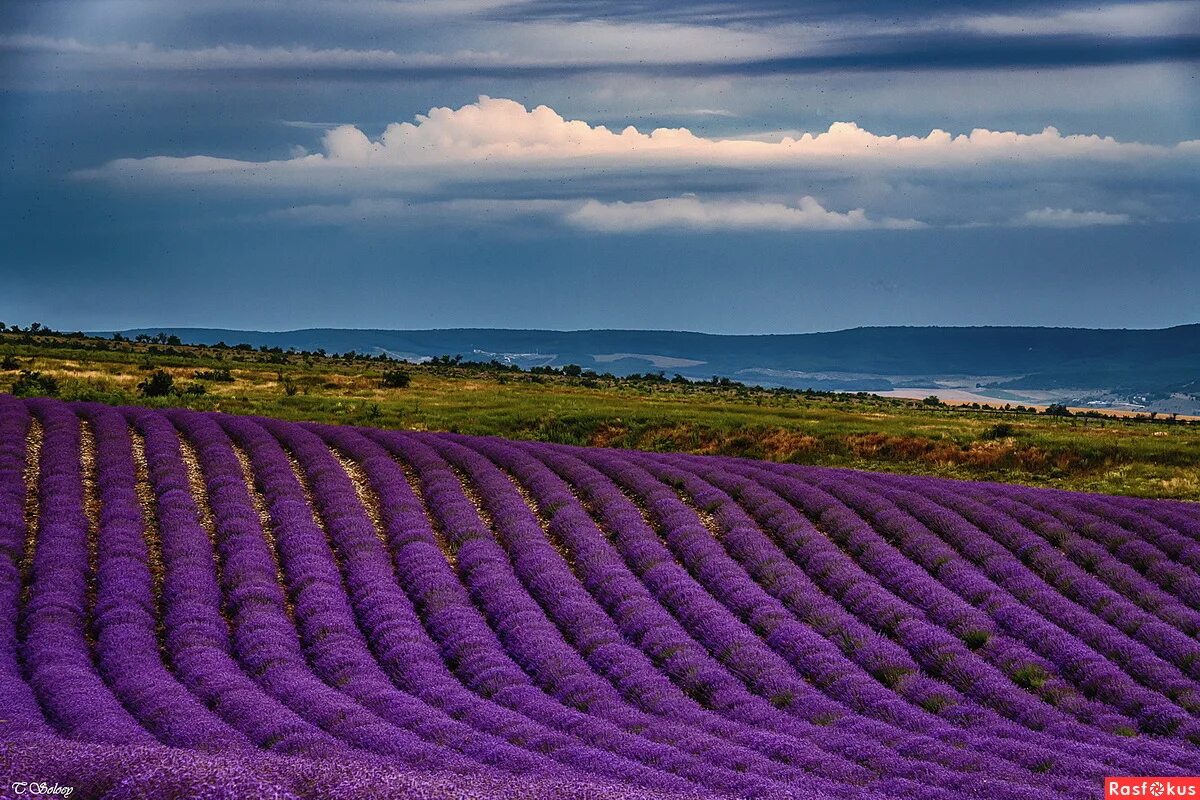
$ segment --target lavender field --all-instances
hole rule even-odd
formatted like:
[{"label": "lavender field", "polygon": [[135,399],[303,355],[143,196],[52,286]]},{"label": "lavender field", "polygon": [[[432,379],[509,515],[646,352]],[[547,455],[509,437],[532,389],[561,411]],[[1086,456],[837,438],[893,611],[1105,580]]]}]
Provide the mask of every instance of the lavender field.
[{"label": "lavender field", "polygon": [[847,798],[1096,798],[1105,775],[1196,775],[1200,762],[1200,507],[1186,504],[694,456],[582,448],[456,435],[338,427],[184,411],[0,398],[0,792],[16,781],[73,787],[72,798],[585,798],[678,797]]}]

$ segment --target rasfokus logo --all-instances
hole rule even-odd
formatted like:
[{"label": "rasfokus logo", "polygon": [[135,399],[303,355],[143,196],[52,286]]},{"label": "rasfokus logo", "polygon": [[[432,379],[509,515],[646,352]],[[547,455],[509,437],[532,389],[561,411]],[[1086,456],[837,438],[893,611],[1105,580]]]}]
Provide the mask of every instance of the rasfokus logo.
[{"label": "rasfokus logo", "polygon": [[1200,800],[1200,777],[1105,777],[1105,799],[1110,800],[1114,798],[1187,798],[1196,798]]}]

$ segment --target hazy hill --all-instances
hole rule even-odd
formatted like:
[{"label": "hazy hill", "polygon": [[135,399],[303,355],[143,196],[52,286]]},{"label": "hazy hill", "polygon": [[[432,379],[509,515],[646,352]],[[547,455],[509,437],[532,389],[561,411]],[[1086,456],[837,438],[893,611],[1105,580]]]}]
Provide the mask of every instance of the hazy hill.
[{"label": "hazy hill", "polygon": [[496,359],[525,366],[578,364],[587,368],[619,374],[660,370],[699,379],[719,375],[759,384],[882,391],[898,386],[948,385],[1018,390],[1081,390],[1164,396],[1177,392],[1200,395],[1200,324],[1153,330],[1120,330],[1018,327],[870,327],[823,333],[771,335],[724,335],[667,331],[601,330],[569,331],[491,329],[408,330],[320,329],[272,332],[198,328],[151,328],[123,331],[126,335],[167,333],[177,335],[186,342],[238,344],[339,352],[386,353],[413,361],[445,354],[476,360]]}]

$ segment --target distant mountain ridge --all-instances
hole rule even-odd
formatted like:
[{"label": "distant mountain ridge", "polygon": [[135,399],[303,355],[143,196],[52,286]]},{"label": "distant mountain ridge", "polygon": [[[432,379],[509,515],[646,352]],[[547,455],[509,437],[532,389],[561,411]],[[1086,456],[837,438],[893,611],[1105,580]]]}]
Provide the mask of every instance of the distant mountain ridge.
[{"label": "distant mountain ridge", "polygon": [[622,374],[660,370],[700,380],[719,375],[751,383],[832,389],[882,391],[901,386],[954,384],[974,388],[1025,390],[1084,390],[1161,396],[1179,393],[1200,395],[1200,323],[1154,330],[1027,327],[864,327],[824,333],[733,335],[667,331],[609,330],[564,331],[474,328],[470,329],[399,330],[318,328],[276,332],[205,328],[146,328],[122,331],[126,335],[168,333],[186,342],[208,344],[219,342],[333,352],[387,353],[415,361],[441,355],[461,355],[468,360],[499,360],[524,366],[577,364],[587,369]]}]

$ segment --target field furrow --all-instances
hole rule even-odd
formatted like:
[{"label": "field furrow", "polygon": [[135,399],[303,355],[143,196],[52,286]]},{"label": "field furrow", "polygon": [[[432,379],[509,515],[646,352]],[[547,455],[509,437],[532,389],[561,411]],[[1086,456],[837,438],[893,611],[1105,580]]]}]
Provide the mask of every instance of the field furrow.
[{"label": "field furrow", "polygon": [[127,409],[0,396],[0,763],[35,770],[97,798],[266,797],[618,798],[888,798],[1095,797],[1105,774],[1182,775],[1200,773],[1200,516],[1187,504],[705,457],[298,423],[182,410]]}]

